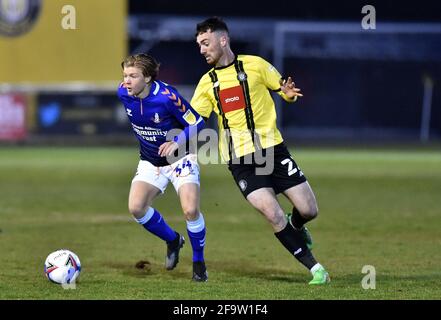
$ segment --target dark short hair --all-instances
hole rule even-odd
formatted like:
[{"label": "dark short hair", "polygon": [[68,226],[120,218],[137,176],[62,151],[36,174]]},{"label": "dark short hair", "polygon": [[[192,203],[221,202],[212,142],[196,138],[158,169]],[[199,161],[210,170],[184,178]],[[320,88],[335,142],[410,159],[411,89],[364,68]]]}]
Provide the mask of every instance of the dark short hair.
[{"label": "dark short hair", "polygon": [[129,56],[121,63],[122,68],[129,67],[136,67],[142,70],[143,75],[146,77],[151,77],[154,81],[158,75],[159,71],[160,63],[157,62],[155,58],[145,53],[140,53],[142,54],[137,54]]},{"label": "dark short hair", "polygon": [[200,33],[204,33],[210,30],[211,32],[220,31],[224,31],[228,33],[229,32],[228,28],[226,24],[220,17],[215,16],[204,20],[204,21],[197,24],[196,29],[195,37],[197,37]]}]

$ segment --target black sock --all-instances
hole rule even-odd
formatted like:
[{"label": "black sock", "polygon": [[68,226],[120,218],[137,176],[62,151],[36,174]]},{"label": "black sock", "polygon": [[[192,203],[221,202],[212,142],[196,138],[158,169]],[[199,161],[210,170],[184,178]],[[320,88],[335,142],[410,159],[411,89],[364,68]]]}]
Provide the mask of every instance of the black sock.
[{"label": "black sock", "polygon": [[200,274],[206,271],[206,266],[204,261],[194,261],[193,264],[193,270],[198,274]]},{"label": "black sock", "polygon": [[294,226],[297,229],[301,229],[305,223],[309,221],[301,216],[298,210],[294,207],[293,207],[292,211],[291,222]]},{"label": "black sock", "polygon": [[275,235],[285,248],[301,263],[310,270],[317,262],[308,248],[300,232],[300,231],[294,229],[292,225],[289,222],[286,227],[282,231],[275,233]]},{"label": "black sock", "polygon": [[177,247],[178,247],[180,238],[180,234],[178,232],[174,232],[176,233],[176,238],[173,240],[169,242],[167,242],[167,245],[170,247],[168,248],[173,248],[173,249]]}]

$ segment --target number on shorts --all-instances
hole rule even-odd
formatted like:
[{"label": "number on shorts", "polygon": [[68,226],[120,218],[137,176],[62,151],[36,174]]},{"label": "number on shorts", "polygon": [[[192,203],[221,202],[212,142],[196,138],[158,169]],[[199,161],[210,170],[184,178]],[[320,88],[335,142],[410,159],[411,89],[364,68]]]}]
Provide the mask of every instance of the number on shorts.
[{"label": "number on shorts", "polygon": [[288,176],[290,176],[296,173],[299,170],[296,168],[292,168],[294,167],[294,163],[291,158],[287,158],[282,161],[281,162],[282,165],[284,165],[288,164]]},{"label": "number on shorts", "polygon": [[192,166],[190,161],[189,160],[185,161],[184,159],[182,166],[182,168],[185,168],[187,166],[190,170]]}]

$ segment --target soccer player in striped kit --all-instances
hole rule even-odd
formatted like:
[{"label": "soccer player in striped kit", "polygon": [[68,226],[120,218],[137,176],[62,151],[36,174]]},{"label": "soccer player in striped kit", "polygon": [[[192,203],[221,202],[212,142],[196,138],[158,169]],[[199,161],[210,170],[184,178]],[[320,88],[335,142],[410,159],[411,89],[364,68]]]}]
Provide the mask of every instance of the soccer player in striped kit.
[{"label": "soccer player in striped kit", "polygon": [[[166,242],[167,250],[165,266],[168,271],[175,268],[179,260],[179,253],[185,242],[184,237],[169,226],[160,212],[152,206],[154,199],[159,195],[164,192],[169,182],[172,183],[179,197],[181,205],[186,221],[188,234],[193,250],[193,281],[204,282],[208,279],[204,257],[205,237],[206,231],[204,218],[199,208],[200,196],[200,181],[199,168],[196,155],[189,152],[188,143],[190,138],[198,133],[204,125],[204,120],[179,93],[176,89],[157,79],[159,64],[152,56],[145,54],[138,54],[127,57],[122,63],[124,80],[118,90],[118,96],[123,104],[135,135],[139,142],[140,152],[140,160],[134,177],[131,184],[128,203],[129,210],[136,220],[140,224],[148,231]],[[180,133],[169,138],[171,132],[177,129],[183,129]]]},{"label": "soccer player in striped kit", "polygon": [[[219,17],[212,17],[198,24],[196,28],[196,41],[206,61],[212,68],[200,79],[191,102],[192,106],[206,119],[213,112],[217,113],[219,129],[219,149],[244,197],[255,208],[264,216],[273,228],[275,236],[286,249],[302,264],[310,271],[313,277],[309,284],[314,285],[326,284],[330,281],[329,274],[321,264],[317,262],[312,254],[312,238],[304,225],[317,216],[318,208],[314,194],[306,178],[290,154],[276,125],[276,116],[275,105],[269,91],[278,93],[286,102],[294,102],[302,95],[290,76],[284,81],[276,69],[261,57],[249,55],[235,55],[231,49],[228,27]],[[282,194],[293,204],[292,212],[286,216],[277,199],[277,194]]]}]

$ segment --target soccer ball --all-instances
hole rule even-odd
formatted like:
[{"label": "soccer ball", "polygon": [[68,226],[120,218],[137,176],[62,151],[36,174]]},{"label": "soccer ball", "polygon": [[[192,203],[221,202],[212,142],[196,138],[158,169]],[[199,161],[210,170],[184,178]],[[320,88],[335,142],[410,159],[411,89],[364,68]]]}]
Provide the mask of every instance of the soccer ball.
[{"label": "soccer ball", "polygon": [[50,253],[46,259],[44,269],[46,275],[49,280],[54,283],[59,284],[73,284],[76,280],[80,274],[81,270],[81,264],[79,259],[77,255],[71,251],[66,249],[62,249]]}]

